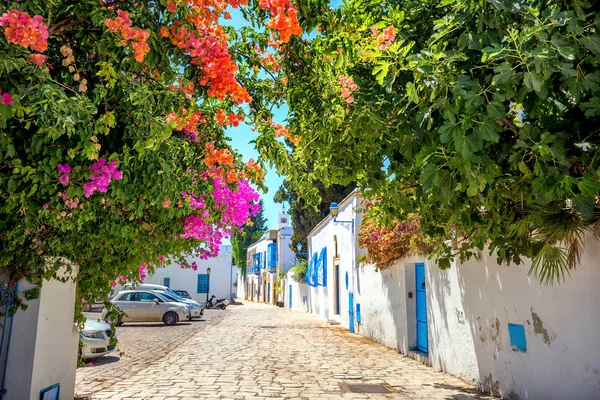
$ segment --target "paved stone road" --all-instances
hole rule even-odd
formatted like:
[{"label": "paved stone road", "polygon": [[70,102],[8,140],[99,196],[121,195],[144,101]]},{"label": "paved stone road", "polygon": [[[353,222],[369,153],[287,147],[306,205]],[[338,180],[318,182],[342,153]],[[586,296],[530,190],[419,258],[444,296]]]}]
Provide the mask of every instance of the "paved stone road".
[{"label": "paved stone road", "polygon": [[[153,345],[143,344],[168,328],[157,326],[143,330],[135,326],[120,328],[118,332],[123,347],[131,347],[128,355],[117,363],[105,364],[102,368],[88,367],[78,371],[77,394],[89,393],[93,399],[264,399],[268,398],[291,399],[455,399],[459,400],[489,398],[478,394],[471,385],[451,376],[434,370],[374,342],[343,329],[330,327],[323,320],[307,314],[248,302],[243,305],[229,307],[224,311],[207,311],[208,322],[195,322],[191,325],[182,327],[171,345],[181,344],[166,355],[164,347],[158,351],[162,354],[148,362],[139,359],[149,357]],[[349,384],[385,384],[396,393],[379,394],[347,393],[341,388]],[[114,368],[121,372],[109,374],[108,383],[100,381],[105,373]],[[139,356],[131,351],[139,351]]]}]

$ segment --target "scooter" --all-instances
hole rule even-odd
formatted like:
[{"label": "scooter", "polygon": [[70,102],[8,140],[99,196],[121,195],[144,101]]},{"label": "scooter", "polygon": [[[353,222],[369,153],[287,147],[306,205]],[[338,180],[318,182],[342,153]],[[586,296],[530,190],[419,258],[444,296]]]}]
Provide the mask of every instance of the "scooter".
[{"label": "scooter", "polygon": [[229,303],[227,299],[224,298],[220,299],[216,299],[216,295],[212,295],[212,296],[208,301],[206,305],[207,310],[208,309],[215,308],[219,308],[223,310],[226,308]]}]

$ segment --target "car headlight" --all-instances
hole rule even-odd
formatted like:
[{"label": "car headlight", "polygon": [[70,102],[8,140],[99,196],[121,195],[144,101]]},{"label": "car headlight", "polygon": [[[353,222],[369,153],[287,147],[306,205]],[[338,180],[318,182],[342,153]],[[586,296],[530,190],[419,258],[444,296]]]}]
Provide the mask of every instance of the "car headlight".
[{"label": "car headlight", "polygon": [[88,338],[97,339],[103,339],[105,338],[102,332],[96,331],[84,331],[80,333],[83,334],[81,335]]}]

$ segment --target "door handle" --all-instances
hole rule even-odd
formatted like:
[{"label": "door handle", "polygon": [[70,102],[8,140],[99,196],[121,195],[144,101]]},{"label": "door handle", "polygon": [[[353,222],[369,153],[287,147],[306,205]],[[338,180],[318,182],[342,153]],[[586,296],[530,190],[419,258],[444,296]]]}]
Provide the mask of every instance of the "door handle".
[{"label": "door handle", "polygon": [[422,290],[425,290],[425,282],[422,282],[421,287]]}]

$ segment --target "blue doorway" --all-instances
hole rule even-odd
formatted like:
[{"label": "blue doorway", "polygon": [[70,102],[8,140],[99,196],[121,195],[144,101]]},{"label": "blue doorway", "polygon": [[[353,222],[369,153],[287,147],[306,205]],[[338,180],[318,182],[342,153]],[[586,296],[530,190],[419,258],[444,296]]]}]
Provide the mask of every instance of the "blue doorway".
[{"label": "blue doorway", "polygon": [[417,330],[417,349],[428,354],[428,339],[427,316],[426,282],[425,279],[425,267],[424,263],[416,263],[415,266],[416,288],[416,308]]},{"label": "blue doorway", "polygon": [[289,285],[289,308],[292,308],[292,285]]},{"label": "blue doorway", "polygon": [[355,332],[354,325],[354,308],[353,293],[349,292],[349,328],[350,332]]}]

